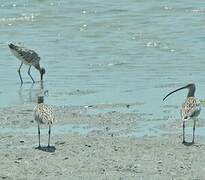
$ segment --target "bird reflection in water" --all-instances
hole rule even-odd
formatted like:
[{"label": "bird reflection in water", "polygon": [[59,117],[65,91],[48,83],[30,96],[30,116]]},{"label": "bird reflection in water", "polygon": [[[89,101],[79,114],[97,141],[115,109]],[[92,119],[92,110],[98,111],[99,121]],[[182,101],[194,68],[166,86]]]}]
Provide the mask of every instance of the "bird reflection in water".
[{"label": "bird reflection in water", "polygon": [[36,100],[38,96],[44,94],[42,95],[48,96],[48,90],[44,90],[44,85],[43,81],[39,81],[39,83],[33,84],[33,83],[29,86],[20,86],[19,89],[19,104],[28,103],[36,103]]}]

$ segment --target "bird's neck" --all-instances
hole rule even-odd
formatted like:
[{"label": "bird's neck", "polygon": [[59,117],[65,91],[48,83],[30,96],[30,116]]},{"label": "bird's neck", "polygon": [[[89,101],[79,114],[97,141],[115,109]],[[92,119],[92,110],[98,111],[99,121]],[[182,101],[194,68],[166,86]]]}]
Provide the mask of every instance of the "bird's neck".
[{"label": "bird's neck", "polygon": [[36,69],[40,71],[41,68],[39,64],[35,66]]},{"label": "bird's neck", "polygon": [[44,103],[44,97],[42,96],[40,97],[38,97],[38,99],[37,103],[40,104]]},{"label": "bird's neck", "polygon": [[187,97],[194,97],[195,93],[195,87],[193,87],[189,89]]}]

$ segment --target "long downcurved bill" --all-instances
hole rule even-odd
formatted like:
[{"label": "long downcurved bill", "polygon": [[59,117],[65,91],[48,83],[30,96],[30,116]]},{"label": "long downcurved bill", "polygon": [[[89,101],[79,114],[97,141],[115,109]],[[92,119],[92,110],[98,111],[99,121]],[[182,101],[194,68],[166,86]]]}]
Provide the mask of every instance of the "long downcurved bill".
[{"label": "long downcurved bill", "polygon": [[173,91],[166,95],[163,99],[163,101],[170,95],[180,90],[187,88],[187,86],[186,86],[179,88]]}]

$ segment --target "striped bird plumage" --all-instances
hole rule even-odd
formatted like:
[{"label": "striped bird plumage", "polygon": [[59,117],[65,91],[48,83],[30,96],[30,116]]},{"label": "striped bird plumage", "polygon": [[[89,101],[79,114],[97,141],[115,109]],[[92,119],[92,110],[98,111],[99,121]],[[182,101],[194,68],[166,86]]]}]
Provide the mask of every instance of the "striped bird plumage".
[{"label": "striped bird plumage", "polygon": [[167,94],[163,99],[163,101],[169,96],[174,93],[180,90],[184,89],[188,89],[188,92],[187,97],[185,101],[182,105],[181,110],[181,116],[183,123],[183,143],[186,143],[185,138],[185,122],[190,119],[193,119],[194,124],[193,125],[193,138],[191,143],[193,144],[195,139],[195,133],[196,119],[198,115],[199,115],[201,110],[200,101],[196,98],[195,97],[195,93],[196,87],[194,83],[191,83],[187,85],[177,89]]},{"label": "striped bird plumage", "polygon": [[54,120],[55,120],[53,108],[50,106],[46,104],[42,103],[39,104],[38,103],[34,109],[34,119],[35,119],[37,123],[41,124],[45,124],[50,125],[48,124],[53,124]]},{"label": "striped bird plumage", "polygon": [[48,125],[49,127],[48,136],[49,134],[48,139],[48,147],[50,147],[50,138],[51,130],[51,126],[53,123],[55,119],[54,111],[52,107],[51,106],[44,103],[44,96],[38,96],[38,102],[34,109],[34,118],[38,125],[38,132],[39,144],[38,149],[41,149],[40,138],[40,125],[43,124]]},{"label": "striped bird plumage", "polygon": [[9,45],[10,49],[10,50],[14,56],[18,58],[20,60],[24,62],[22,63],[29,65],[34,65],[32,66],[37,67],[39,66],[40,58],[39,56],[34,50],[28,49],[22,46],[19,46],[12,44]]},{"label": "striped bird plumage", "polygon": [[45,74],[45,70],[44,68],[40,66],[40,58],[39,56],[34,50],[28,49],[22,46],[15,45],[11,43],[8,45],[10,50],[14,56],[18,58],[21,62],[21,64],[18,70],[19,75],[21,82],[21,84],[23,84],[23,80],[21,76],[21,72],[20,71],[23,64],[29,65],[28,73],[34,84],[35,82],[33,78],[30,73],[30,70],[32,66],[36,68],[40,73],[41,82],[43,79],[43,75]]},{"label": "striped bird plumage", "polygon": [[184,103],[182,104],[181,113],[182,121],[186,121],[192,118],[193,118],[197,117],[200,113],[201,110],[200,101],[194,97],[188,97]]}]

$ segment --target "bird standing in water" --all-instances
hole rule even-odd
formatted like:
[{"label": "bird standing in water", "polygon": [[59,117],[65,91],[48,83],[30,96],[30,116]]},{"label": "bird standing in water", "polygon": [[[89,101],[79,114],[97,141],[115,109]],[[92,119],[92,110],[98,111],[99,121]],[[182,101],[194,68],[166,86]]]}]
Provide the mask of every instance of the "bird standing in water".
[{"label": "bird standing in water", "polygon": [[24,47],[15,45],[11,43],[8,45],[12,53],[15,56],[20,60],[21,60],[21,64],[18,70],[18,73],[21,81],[21,85],[23,84],[23,80],[22,79],[20,70],[23,64],[29,65],[28,73],[34,84],[35,82],[33,78],[30,73],[31,66],[35,67],[40,73],[41,78],[41,82],[43,80],[43,76],[45,73],[45,69],[42,67],[40,67],[40,58],[38,54],[33,50],[28,49]]},{"label": "bird standing in water", "polygon": [[198,115],[199,115],[201,110],[200,101],[196,98],[194,97],[196,88],[194,83],[191,83],[187,85],[173,91],[168,94],[164,97],[163,101],[171,94],[183,89],[188,89],[188,92],[187,97],[185,101],[182,105],[181,110],[181,116],[183,123],[183,143],[186,143],[185,138],[185,122],[188,120],[193,119],[194,122],[193,127],[193,136],[192,143],[194,143],[195,139],[195,133],[196,119]]},{"label": "bird standing in water", "polygon": [[40,125],[43,124],[49,125],[49,129],[48,134],[49,135],[48,140],[48,149],[50,146],[50,141],[51,127],[51,123],[52,125],[55,119],[54,112],[52,108],[48,105],[44,103],[44,96],[38,96],[38,101],[36,107],[34,109],[34,118],[38,125],[38,132],[39,144],[38,148],[40,149],[41,148],[40,139]]}]

